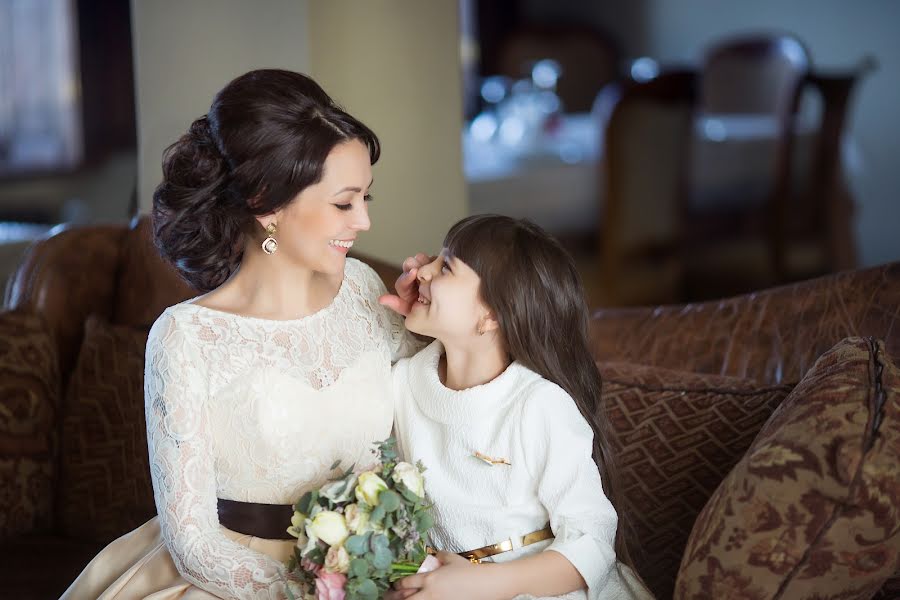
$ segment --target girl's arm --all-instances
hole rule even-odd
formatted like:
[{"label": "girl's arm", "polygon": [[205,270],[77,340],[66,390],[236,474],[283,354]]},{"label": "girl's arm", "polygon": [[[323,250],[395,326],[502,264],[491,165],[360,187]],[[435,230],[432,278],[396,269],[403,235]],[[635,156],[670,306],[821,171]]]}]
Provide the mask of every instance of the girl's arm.
[{"label": "girl's arm", "polygon": [[457,598],[465,598],[469,600],[492,600],[509,599],[521,594],[529,594],[540,597],[561,595],[587,586],[579,571],[561,554],[554,552],[544,552],[504,563],[488,563],[474,564],[457,555],[441,552],[437,554],[442,566],[434,572],[407,577],[396,583],[398,592],[388,598],[395,600],[406,598],[413,600],[431,600]]},{"label": "girl's arm", "polygon": [[606,585],[616,579],[615,538],[619,519],[614,507],[604,493],[600,473],[593,459],[593,431],[578,409],[574,401],[564,390],[549,382],[544,382],[528,399],[523,413],[521,443],[526,450],[526,463],[537,484],[538,498],[547,511],[555,538],[545,553],[558,553],[565,557],[582,576],[583,584],[568,591],[587,587],[588,599],[596,599]]}]

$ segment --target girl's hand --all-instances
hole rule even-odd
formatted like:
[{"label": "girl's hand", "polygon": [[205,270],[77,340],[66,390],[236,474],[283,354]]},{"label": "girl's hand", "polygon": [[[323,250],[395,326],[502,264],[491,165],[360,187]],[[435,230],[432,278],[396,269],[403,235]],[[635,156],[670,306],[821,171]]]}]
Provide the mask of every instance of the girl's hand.
[{"label": "girl's hand", "polygon": [[487,565],[476,565],[457,555],[439,551],[437,557],[442,566],[433,572],[413,575],[403,578],[395,584],[396,590],[386,597],[392,600],[454,600],[462,598],[469,600],[495,600],[499,596],[490,589],[490,580],[485,576],[490,569]]},{"label": "girl's hand", "polygon": [[417,277],[419,268],[435,260],[422,253],[418,253],[413,257],[407,258],[403,264],[403,272],[397,280],[395,284],[396,295],[386,294],[379,298],[379,303],[402,315],[407,316],[418,298],[418,282]]}]

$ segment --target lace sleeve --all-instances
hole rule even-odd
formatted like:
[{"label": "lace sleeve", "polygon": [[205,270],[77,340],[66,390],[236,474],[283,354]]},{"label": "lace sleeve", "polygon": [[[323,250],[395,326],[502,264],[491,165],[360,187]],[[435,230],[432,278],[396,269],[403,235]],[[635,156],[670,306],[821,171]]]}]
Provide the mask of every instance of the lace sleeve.
[{"label": "lace sleeve", "polygon": [[230,540],[222,534],[218,523],[216,482],[210,432],[205,407],[207,392],[205,362],[194,349],[182,326],[168,313],[164,313],[151,329],[147,347],[145,379],[145,403],[152,482],[164,541],[180,574],[197,587],[224,598],[254,599],[285,598],[284,567],[278,561]]}]

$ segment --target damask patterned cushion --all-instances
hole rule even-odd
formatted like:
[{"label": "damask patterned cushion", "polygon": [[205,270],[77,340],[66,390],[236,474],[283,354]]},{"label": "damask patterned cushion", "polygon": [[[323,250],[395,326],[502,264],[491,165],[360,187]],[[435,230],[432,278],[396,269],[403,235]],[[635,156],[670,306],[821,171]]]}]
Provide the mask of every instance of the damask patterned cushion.
[{"label": "damask patterned cushion", "polygon": [[112,325],[93,315],[87,321],[84,339],[68,390],[63,418],[61,472],[59,512],[63,534],[87,540],[109,541],[143,523],[155,513],[149,470],[143,395],[144,354],[148,330]]},{"label": "damask patterned cushion", "polygon": [[716,491],[695,523],[679,573],[675,597],[686,600],[713,598],[826,600],[872,597],[900,565],[900,372],[884,351],[883,344],[870,338],[849,338],[822,355],[764,427],[750,449]]},{"label": "damask patterned cushion", "polygon": [[695,519],[716,487],[742,456],[772,412],[787,396],[791,388],[784,385],[761,385],[752,381],[729,377],[697,374],[623,363],[601,363],[604,404],[608,419],[622,446],[619,450],[620,472],[625,498],[625,508],[641,550],[634,558],[638,571],[658,598],[671,597],[682,554]]},{"label": "damask patterned cushion", "polygon": [[59,399],[59,367],[53,339],[41,316],[23,311],[11,311],[0,314],[0,540],[18,533],[33,533],[49,529],[52,523],[52,494],[55,472],[52,456],[56,441],[55,417]]}]

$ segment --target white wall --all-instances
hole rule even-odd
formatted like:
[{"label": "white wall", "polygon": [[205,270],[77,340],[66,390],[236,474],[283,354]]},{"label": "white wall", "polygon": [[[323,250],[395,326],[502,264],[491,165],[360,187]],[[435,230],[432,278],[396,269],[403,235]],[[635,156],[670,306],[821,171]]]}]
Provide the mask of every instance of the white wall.
[{"label": "white wall", "polygon": [[358,250],[396,262],[417,251],[437,251],[448,227],[469,212],[461,161],[462,97],[457,2],[453,0],[309,0],[310,59],[313,77],[341,104],[375,131],[383,144],[382,159],[373,167],[375,200],[370,206],[372,230],[359,238]]},{"label": "white wall", "polygon": [[900,169],[896,166],[900,152],[900,35],[896,32],[900,19],[900,3],[895,0],[867,0],[862,3],[839,0],[755,0],[751,2],[714,0],[631,0],[627,3],[597,2],[579,2],[575,0],[528,0],[526,14],[531,18],[552,18],[561,14],[575,14],[582,20],[605,28],[618,38],[629,56],[650,55],[667,62],[695,61],[708,43],[723,36],[742,31],[781,30],[795,33],[807,44],[818,67],[824,69],[854,66],[865,54],[873,54],[880,66],[861,83],[851,105],[850,133],[861,153],[863,170],[851,182],[858,205],[856,229],[861,263],[871,265],[900,259]]},{"label": "white wall", "polygon": [[163,150],[185,132],[192,121],[207,112],[215,93],[236,76],[256,68],[283,68],[303,72],[308,71],[307,0],[132,0],[132,20],[137,106],[139,168],[139,200],[143,212],[149,212],[154,189],[161,179],[161,159]]}]

